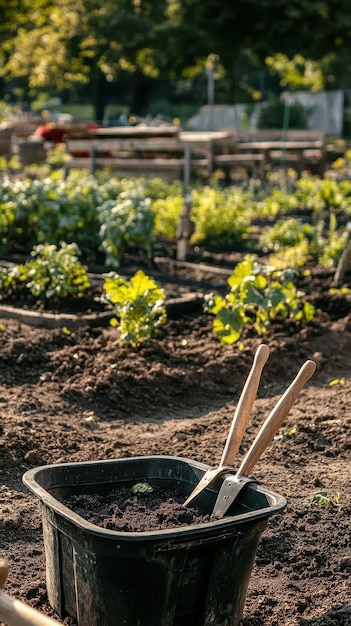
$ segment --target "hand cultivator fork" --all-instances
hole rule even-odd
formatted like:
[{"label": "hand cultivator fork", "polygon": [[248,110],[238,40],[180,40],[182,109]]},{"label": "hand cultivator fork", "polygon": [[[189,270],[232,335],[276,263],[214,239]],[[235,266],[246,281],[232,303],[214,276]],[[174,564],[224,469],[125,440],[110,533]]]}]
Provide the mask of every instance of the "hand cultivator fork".
[{"label": "hand cultivator fork", "polygon": [[260,458],[279,429],[294,403],[303,386],[312,376],[316,368],[316,362],[308,360],[303,365],[295,378],[266,419],[247,453],[244,458],[238,470],[234,476],[229,476],[225,478],[218,494],[211,518],[214,519],[219,519],[223,517],[233,503],[244,486],[249,482],[255,482],[253,479],[249,478],[249,474],[256,463]]},{"label": "hand cultivator fork", "polygon": [[219,466],[208,470],[184,503],[184,506],[188,506],[201,492],[219,476],[231,469],[238,450],[248,422],[259,384],[262,371],[269,355],[269,349],[267,345],[261,344],[257,350],[252,367],[246,382],[235,411],[222,456]]}]

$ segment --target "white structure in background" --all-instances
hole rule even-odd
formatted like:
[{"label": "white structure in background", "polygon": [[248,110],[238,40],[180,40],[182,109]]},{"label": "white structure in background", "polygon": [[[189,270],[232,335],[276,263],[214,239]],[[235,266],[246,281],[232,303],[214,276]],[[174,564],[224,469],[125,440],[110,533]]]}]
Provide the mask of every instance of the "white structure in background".
[{"label": "white structure in background", "polygon": [[[324,130],[328,135],[335,136],[341,136],[343,125],[344,94],[342,90],[314,93],[303,91],[293,91],[289,92],[290,102],[299,102],[309,111],[308,122],[308,128],[312,130]],[[237,105],[206,105],[201,108],[198,114],[192,117],[186,125],[188,129],[201,131],[210,130],[219,130],[227,128],[256,128],[261,104],[249,105],[253,111],[249,118],[247,114],[248,110],[248,104],[239,104]],[[281,98],[285,98],[284,93]]]},{"label": "white structure in background", "polygon": [[237,105],[206,105],[202,106],[198,114],[194,116],[188,121],[186,126],[190,130],[202,131],[211,130],[218,130],[226,128],[235,128],[239,129],[246,126],[255,128],[255,116],[257,120],[256,109],[258,115],[259,107],[255,106],[254,112],[249,121],[247,119],[247,114],[248,104],[239,104]]},{"label": "white structure in background", "polygon": [[311,130],[323,130],[328,134],[332,136],[338,136],[342,135],[343,123],[344,94],[341,89],[336,91],[314,93],[303,91],[293,91],[289,92],[291,102],[298,102],[309,111],[308,119],[308,125]]}]

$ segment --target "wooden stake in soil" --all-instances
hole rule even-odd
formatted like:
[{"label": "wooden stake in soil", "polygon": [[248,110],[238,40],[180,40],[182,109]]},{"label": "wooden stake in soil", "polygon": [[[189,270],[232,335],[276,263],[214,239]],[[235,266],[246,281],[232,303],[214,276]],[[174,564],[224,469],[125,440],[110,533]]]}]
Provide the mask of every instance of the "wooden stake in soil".
[{"label": "wooden stake in soil", "polygon": [[194,226],[190,218],[190,215],[192,203],[192,198],[190,193],[186,193],[184,201],[184,211],[180,218],[180,222],[178,227],[177,240],[177,261],[185,261],[187,254],[188,243],[191,236],[194,230]]},{"label": "wooden stake in soil", "polygon": [[340,287],[343,281],[345,273],[350,266],[351,260],[351,241],[350,243],[351,235],[351,222],[347,222],[347,237],[345,243],[343,252],[339,260],[335,273],[333,282],[336,287]]}]

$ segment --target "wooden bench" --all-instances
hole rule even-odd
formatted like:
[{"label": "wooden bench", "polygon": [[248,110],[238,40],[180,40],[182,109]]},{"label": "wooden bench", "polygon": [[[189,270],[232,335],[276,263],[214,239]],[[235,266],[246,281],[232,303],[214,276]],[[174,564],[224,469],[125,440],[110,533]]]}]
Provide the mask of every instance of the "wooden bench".
[{"label": "wooden bench", "polygon": [[110,168],[124,175],[145,174],[158,175],[167,179],[174,179],[183,180],[186,185],[191,179],[202,175],[208,178],[214,170],[229,168],[235,164],[243,166],[257,174],[257,166],[262,164],[263,156],[255,154],[251,159],[249,155],[241,156],[231,153],[234,144],[227,133],[195,133],[179,132],[170,136],[166,134],[159,136],[159,131],[153,129],[149,133],[144,129],[132,131],[123,128],[110,133],[101,129],[92,135],[80,139],[67,137],[66,142],[66,148],[71,158],[66,164],[66,173],[72,168],[88,168],[93,175],[100,168]]},{"label": "wooden bench", "polygon": [[181,179],[184,175],[184,170],[186,166],[186,160],[183,147],[177,137],[157,137],[153,138],[145,137],[111,138],[89,137],[78,139],[66,139],[66,148],[71,157],[66,164],[66,171],[72,168],[88,168],[93,175],[97,169],[110,168],[117,171],[122,175],[141,174],[151,174],[172,179]]},{"label": "wooden bench", "polygon": [[264,155],[264,160],[267,165],[279,165],[285,167],[288,163],[296,170],[299,175],[305,170],[309,170],[322,176],[324,175],[326,164],[326,134],[324,131],[306,130],[289,130],[284,133],[281,129],[247,129],[233,131],[233,141],[237,141],[238,152],[244,154],[251,154],[256,153]]},{"label": "wooden bench", "polygon": [[[231,131],[217,131],[207,132],[200,131],[196,132],[192,131],[190,132],[184,131],[180,133],[180,139],[184,144],[190,148],[192,157],[201,156],[207,160],[208,175],[218,170],[223,170],[229,180],[230,179],[232,170],[245,169],[250,176],[264,176],[265,155],[256,153],[250,154],[245,154],[239,153],[236,140],[234,140]],[[196,159],[192,163],[196,163]]]},{"label": "wooden bench", "polygon": [[304,130],[300,129],[289,129],[285,131],[282,129],[254,129],[231,129],[232,137],[238,142],[257,141],[267,141],[282,140],[284,139],[290,141],[319,141],[326,142],[326,135],[325,131],[319,130],[312,130],[308,129]]},{"label": "wooden bench", "polygon": [[202,175],[208,177],[217,170],[223,170],[229,179],[233,169],[245,169],[250,176],[264,177],[266,154],[259,150],[250,150],[245,153],[238,149],[238,145],[231,132],[226,131],[212,132],[169,132],[153,128],[129,128],[122,127],[118,129],[98,129],[87,136],[79,138],[67,136],[66,146],[70,159],[66,164],[66,174],[72,168],[88,168],[93,175],[99,168],[110,168],[123,175],[137,175],[146,174],[158,175],[164,178],[183,180],[187,185],[192,178]]}]

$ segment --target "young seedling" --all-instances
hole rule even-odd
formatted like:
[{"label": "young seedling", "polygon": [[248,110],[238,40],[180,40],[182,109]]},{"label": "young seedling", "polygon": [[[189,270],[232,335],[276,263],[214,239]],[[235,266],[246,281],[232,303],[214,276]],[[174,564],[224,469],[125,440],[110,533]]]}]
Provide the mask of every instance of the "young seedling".
[{"label": "young seedling", "polygon": [[142,496],[147,496],[153,492],[154,491],[152,486],[146,482],[140,482],[132,486],[131,491],[133,495]]},{"label": "young seedling", "polygon": [[308,508],[314,504],[326,509],[331,509],[339,507],[340,494],[337,490],[333,495],[329,496],[327,491],[319,491],[314,494],[303,501],[304,508]]},{"label": "young seedling", "polygon": [[346,378],[342,377],[338,379],[333,379],[333,380],[329,382],[329,386],[334,386],[339,385],[343,386],[345,383],[345,379]]},{"label": "young seedling", "polygon": [[280,440],[289,439],[294,437],[297,431],[296,427],[294,426],[290,428],[285,430],[280,430],[276,436],[275,435],[274,440],[278,441]]},{"label": "young seedling", "polygon": [[138,345],[150,339],[156,328],[165,323],[167,318],[165,303],[166,296],[164,290],[151,278],[139,269],[129,281],[113,272],[107,275],[103,284],[105,294],[102,299],[106,306],[114,311],[116,317],[111,319],[111,325],[118,329],[120,338],[123,343],[131,345]]},{"label": "young seedling", "polygon": [[293,319],[302,323],[306,324],[313,320],[315,313],[315,307],[304,299],[304,294],[297,290],[293,282],[294,272],[286,270],[280,271],[273,267],[263,265],[258,262],[255,255],[246,255],[243,261],[236,266],[228,280],[229,291],[225,297],[218,294],[209,294],[205,300],[205,312],[214,316],[213,329],[221,344],[231,345],[239,340],[246,325],[251,326],[258,335],[263,335],[274,320],[279,317]]}]

